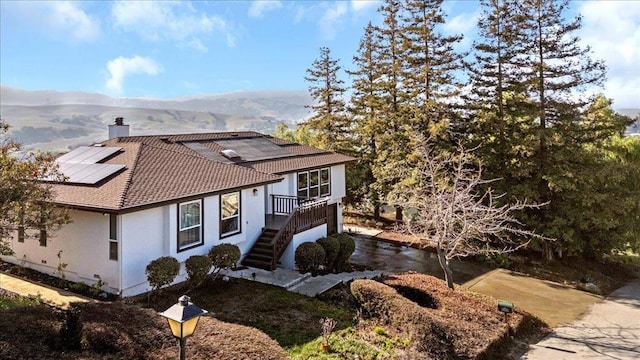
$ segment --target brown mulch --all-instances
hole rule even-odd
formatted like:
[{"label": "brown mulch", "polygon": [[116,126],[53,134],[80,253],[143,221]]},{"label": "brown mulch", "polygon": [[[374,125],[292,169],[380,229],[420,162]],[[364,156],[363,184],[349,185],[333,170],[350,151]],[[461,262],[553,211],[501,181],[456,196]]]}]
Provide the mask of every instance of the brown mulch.
[{"label": "brown mulch", "polygon": [[[80,304],[82,324],[82,349],[78,351],[61,349],[58,336],[63,323],[61,316],[47,307],[37,306],[14,308],[0,312],[0,325],[4,330],[0,334],[0,359],[133,359],[175,359],[178,354],[177,342],[170,334],[167,323],[155,311],[116,302],[114,303],[94,303]],[[226,323],[210,317],[203,317],[198,325],[198,330],[188,342],[187,355],[188,359],[255,360],[273,360],[286,359],[286,352],[275,341],[259,330],[240,325]]]},{"label": "brown mulch", "polygon": [[421,354],[425,359],[456,358],[477,358],[486,359],[509,358],[509,352],[520,342],[535,342],[550,331],[546,326],[525,313],[517,312],[509,315],[506,323],[504,315],[497,310],[495,300],[458,288],[450,290],[443,281],[432,276],[420,274],[403,274],[382,278],[380,284],[370,280],[357,280],[352,285],[352,289],[361,302],[364,317],[361,327],[384,326],[393,336],[410,339],[410,348],[406,349],[408,353]]}]

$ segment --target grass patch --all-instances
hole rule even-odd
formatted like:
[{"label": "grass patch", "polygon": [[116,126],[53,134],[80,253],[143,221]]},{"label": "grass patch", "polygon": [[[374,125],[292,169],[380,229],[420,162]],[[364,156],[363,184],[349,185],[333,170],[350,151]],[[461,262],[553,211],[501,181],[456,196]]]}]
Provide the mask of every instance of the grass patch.
[{"label": "grass patch", "polygon": [[[305,344],[317,338],[321,334],[320,318],[329,317],[339,321],[336,330],[344,329],[350,326],[354,313],[349,307],[289,292],[282,288],[242,279],[232,279],[228,282],[208,280],[199,287],[189,292],[192,301],[202,308],[214,313],[215,318],[223,321],[257,328],[276,340],[281,346],[286,348]],[[164,290],[161,294],[155,297],[149,305],[145,297],[139,298],[137,302],[142,306],[150,306],[157,311],[162,311],[174,304],[179,296],[187,290],[183,286],[178,285]]]},{"label": "grass patch", "polygon": [[320,349],[320,345],[322,342],[322,337],[318,337],[312,341],[302,345],[298,345],[294,346],[290,349],[288,354],[291,359],[309,360],[313,359],[322,360],[327,360],[350,359],[357,358],[363,360],[370,360],[386,358],[388,353],[383,350],[376,348],[366,341],[357,337],[353,328],[346,328],[331,335],[329,342],[330,348],[325,352]]},{"label": "grass patch", "polygon": [[33,299],[25,297],[15,295],[5,292],[0,291],[0,311],[5,310],[24,307],[31,307],[40,305],[42,303],[37,299]]}]

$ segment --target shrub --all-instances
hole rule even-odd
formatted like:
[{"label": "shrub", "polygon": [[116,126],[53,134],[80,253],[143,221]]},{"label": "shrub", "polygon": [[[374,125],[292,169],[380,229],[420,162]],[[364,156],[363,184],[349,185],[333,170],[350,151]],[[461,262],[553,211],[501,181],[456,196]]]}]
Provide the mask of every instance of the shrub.
[{"label": "shrub", "polygon": [[195,255],[188,258],[185,263],[185,266],[188,277],[189,282],[196,286],[203,282],[206,278],[212,266],[212,261],[208,256],[200,255]]},{"label": "shrub", "polygon": [[325,252],[322,246],[314,242],[306,242],[299,245],[295,252],[295,262],[300,272],[304,273],[309,272],[313,272],[317,271],[320,266],[324,263],[325,256]]},{"label": "shrub", "polygon": [[233,244],[222,244],[212,247],[209,252],[208,256],[211,260],[213,269],[213,273],[217,276],[217,275],[222,269],[235,267],[240,258],[241,254],[240,250],[238,246]]},{"label": "shrub", "polygon": [[340,247],[336,261],[335,266],[337,268],[344,268],[344,267],[355,250],[355,240],[350,236],[346,234],[337,234],[333,236],[338,240]]},{"label": "shrub", "polygon": [[175,279],[179,272],[180,266],[178,260],[170,256],[165,256],[152,261],[148,264],[145,270],[149,284],[152,286],[153,290],[157,290],[172,283]]},{"label": "shrub", "polygon": [[315,241],[322,247],[325,252],[325,257],[324,264],[328,270],[332,270],[335,266],[339,254],[340,248],[340,243],[337,239],[333,237],[327,238],[322,238]]}]

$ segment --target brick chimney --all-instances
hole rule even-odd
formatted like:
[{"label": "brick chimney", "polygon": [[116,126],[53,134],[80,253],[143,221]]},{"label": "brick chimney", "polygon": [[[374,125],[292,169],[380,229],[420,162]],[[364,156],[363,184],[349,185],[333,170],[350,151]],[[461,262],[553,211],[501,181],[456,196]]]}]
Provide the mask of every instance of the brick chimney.
[{"label": "brick chimney", "polygon": [[128,137],[129,135],[129,125],[125,125],[124,122],[124,118],[122,117],[116,117],[114,120],[114,124],[108,126],[109,128],[109,139],[112,139],[118,137]]}]

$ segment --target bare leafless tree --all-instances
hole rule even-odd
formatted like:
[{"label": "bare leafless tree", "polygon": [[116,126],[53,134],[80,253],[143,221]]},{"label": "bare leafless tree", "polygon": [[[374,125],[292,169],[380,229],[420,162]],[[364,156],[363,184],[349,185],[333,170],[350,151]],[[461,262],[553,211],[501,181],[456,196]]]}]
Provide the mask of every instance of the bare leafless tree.
[{"label": "bare leafless tree", "polygon": [[481,254],[508,253],[524,247],[534,238],[542,240],[551,240],[526,229],[514,216],[515,212],[527,208],[537,208],[541,205],[531,205],[521,201],[499,205],[495,202],[502,195],[496,195],[491,187],[492,180],[482,180],[482,167],[472,161],[471,151],[459,146],[456,153],[440,152],[436,154],[426,141],[418,149],[418,164],[399,186],[391,192],[390,202],[402,206],[410,212],[403,224],[403,230],[413,235],[422,246],[435,245],[439,262],[443,270],[448,287],[454,289],[453,274],[450,265],[451,259]]}]

